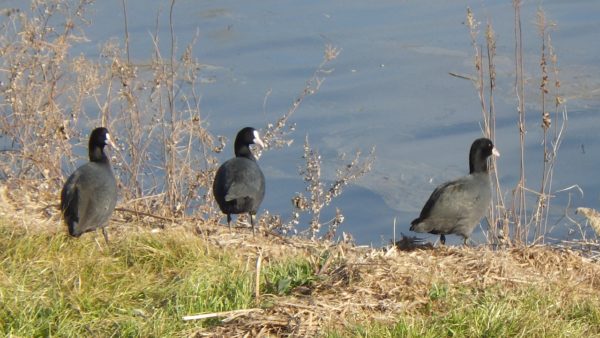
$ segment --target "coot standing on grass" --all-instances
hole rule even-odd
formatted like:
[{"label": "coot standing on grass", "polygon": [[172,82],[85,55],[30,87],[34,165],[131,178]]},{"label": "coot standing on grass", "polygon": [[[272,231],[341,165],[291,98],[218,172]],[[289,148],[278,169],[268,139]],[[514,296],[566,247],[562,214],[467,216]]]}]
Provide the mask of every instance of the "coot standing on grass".
[{"label": "coot standing on grass", "polygon": [[498,156],[500,155],[490,139],[481,138],[474,141],[470,149],[469,158],[470,171],[468,175],[455,180],[441,184],[435,189],[424,206],[419,217],[411,222],[410,230],[422,233],[426,232],[434,234],[440,234],[440,242],[445,245],[445,234],[455,234],[463,237],[465,246],[472,232],[486,212],[491,202],[492,193],[490,176],[488,171],[487,158],[492,155]]},{"label": "coot standing on grass", "polygon": [[69,232],[71,236],[78,237],[85,233],[101,228],[106,242],[108,243],[108,238],[105,228],[116,204],[117,196],[117,184],[109,160],[104,151],[105,145],[112,144],[107,128],[100,127],[93,130],[89,140],[89,162],[79,167],[66,181],[61,192],[61,211]]},{"label": "coot standing on grass", "polygon": [[265,178],[252,153],[249,147],[250,144],[256,144],[264,148],[264,144],[260,138],[258,131],[251,127],[247,127],[240,130],[237,135],[235,140],[234,147],[235,157],[223,163],[217,170],[213,184],[213,193],[221,211],[227,215],[227,221],[231,230],[231,214],[249,213],[253,232],[255,232],[254,223],[254,217],[264,197],[265,191]]}]

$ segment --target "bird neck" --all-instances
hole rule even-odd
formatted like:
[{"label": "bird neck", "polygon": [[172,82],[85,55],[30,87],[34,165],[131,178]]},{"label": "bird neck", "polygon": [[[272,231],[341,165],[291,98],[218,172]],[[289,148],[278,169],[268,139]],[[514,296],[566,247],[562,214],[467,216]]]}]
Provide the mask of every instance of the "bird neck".
[{"label": "bird neck", "polygon": [[249,146],[244,144],[240,145],[236,144],[235,151],[236,158],[237,157],[244,157],[252,160],[256,160],[249,147]]},{"label": "bird neck", "polygon": [[469,165],[470,167],[470,174],[477,173],[483,173],[488,172],[488,168],[487,159],[483,159],[479,158],[480,154],[474,154],[476,155],[470,157]]},{"label": "bird neck", "polygon": [[96,146],[93,146],[89,147],[89,158],[91,162],[104,163],[109,163],[109,160],[104,151],[103,147]]}]

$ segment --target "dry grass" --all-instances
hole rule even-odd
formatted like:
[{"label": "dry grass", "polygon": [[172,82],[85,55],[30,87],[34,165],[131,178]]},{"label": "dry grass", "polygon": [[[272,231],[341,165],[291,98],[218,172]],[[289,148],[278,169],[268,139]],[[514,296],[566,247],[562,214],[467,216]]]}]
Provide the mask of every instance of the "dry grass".
[{"label": "dry grass", "polygon": [[[173,34],[169,51],[156,50],[144,66],[130,63],[128,43],[106,42],[99,62],[81,56],[69,58],[68,48],[84,39],[87,0],[49,0],[35,3],[33,12],[6,12],[7,18],[0,26],[2,93],[6,99],[0,106],[0,131],[13,147],[2,153],[3,183],[0,187],[0,214],[7,245],[0,253],[0,301],[13,317],[0,317],[2,332],[9,335],[57,335],[138,336],[258,336],[366,335],[375,329],[383,335],[426,336],[463,335],[468,336],[559,335],[600,335],[599,263],[575,250],[544,246],[497,248],[424,248],[408,251],[354,247],[349,244],[280,236],[296,230],[300,211],[312,214],[308,235],[315,238],[324,225],[330,225],[325,238],[333,238],[344,215],[339,211],[331,222],[320,221],[319,214],[352,181],[368,172],[373,161],[372,153],[361,160],[358,154],[343,168],[331,186],[322,183],[320,154],[305,142],[306,167],[300,171],[307,184],[307,195],[297,195],[291,220],[284,223],[279,215],[262,216],[263,236],[252,237],[246,230],[231,233],[216,224],[219,214],[210,195],[210,184],[217,164],[214,155],[222,150],[226,140],[208,131],[199,106],[198,77],[203,65],[193,58],[194,40],[178,52]],[[103,124],[112,128],[120,146],[113,157],[124,199],[109,225],[115,242],[108,249],[94,242],[92,233],[78,241],[67,239],[58,211],[58,189],[78,159],[72,149],[86,140],[80,129]],[[550,132],[543,157],[549,161],[533,212],[525,213],[525,188],[520,185],[514,211],[499,210],[494,221],[510,219],[516,242],[526,243],[529,229],[519,230],[522,225],[544,229],[552,180],[552,168],[562,131],[557,126],[561,108],[555,58],[544,27],[543,74],[556,77],[553,89],[544,81],[542,97],[552,91],[556,98],[554,125],[542,108],[542,126]],[[317,92],[340,50],[328,45],[323,60],[289,108],[277,121],[264,127],[265,140],[271,149],[288,145],[294,128],[290,119],[306,97]],[[490,25],[487,32],[487,68],[472,29],[476,57],[477,89],[482,105],[485,132],[493,136],[495,111],[493,107],[495,38]],[[228,311],[218,319],[183,322],[182,317],[194,312]],[[488,331],[506,320],[517,322],[516,326]],[[91,289],[71,296],[72,287],[80,291],[82,278]],[[497,303],[510,318],[489,310]],[[519,1],[515,1],[516,22],[520,30]],[[484,84],[484,69],[488,70],[489,90]],[[73,270],[72,262],[83,265],[84,271]],[[543,332],[547,321],[557,324]],[[48,331],[38,330],[41,324],[48,324]],[[517,109],[524,114],[522,101]]]},{"label": "dry grass", "polygon": [[[83,54],[72,56],[71,49],[79,43],[86,41],[85,31],[91,19],[87,10],[93,1],[85,0],[31,1],[29,9],[4,9],[5,20],[0,26],[0,92],[6,99],[0,105],[0,133],[3,137],[3,150],[0,154],[0,173],[9,186],[31,185],[37,192],[54,200],[66,177],[85,159],[76,155],[87,143],[87,131],[99,126],[108,127],[118,147],[109,152],[118,182],[120,195],[119,209],[133,211],[124,217],[140,221],[163,220],[162,227],[172,221],[193,218],[206,222],[217,222],[222,215],[214,202],[211,189],[215,171],[219,164],[215,155],[224,149],[228,138],[211,133],[200,106],[200,81],[205,66],[195,56],[196,37],[186,42],[178,41],[173,28],[173,13],[177,1],[171,0],[167,19],[157,14],[156,20],[148,23],[155,26],[152,38],[154,52],[135,64],[130,58],[127,0],[121,2],[124,19],[123,40],[97,41],[101,46],[98,57]],[[339,49],[329,44],[324,47],[323,59],[292,101],[290,106],[276,121],[261,128],[267,151],[291,145],[295,125],[291,119],[306,98],[317,93],[331,71],[330,65],[340,53]],[[283,233],[297,233],[299,213],[290,202],[291,219],[285,220],[278,214],[265,213],[261,222]],[[356,158],[338,179],[341,187],[365,174],[371,166],[351,167],[361,165]],[[159,33],[166,28],[169,34],[167,48],[159,49]],[[341,217],[329,229],[328,235],[334,236]],[[317,216],[311,225],[318,230],[323,225]],[[318,211],[326,205],[317,205]]]},{"label": "dry grass", "polygon": [[[487,247],[471,248],[441,248],[433,250],[418,250],[409,252],[354,248],[340,246],[320,247],[335,257],[335,262],[320,277],[310,290],[300,289],[291,296],[279,297],[269,300],[273,305],[267,309],[250,313],[226,322],[210,330],[209,336],[215,333],[231,336],[270,334],[274,335],[315,336],[327,329],[343,332],[357,323],[368,323],[375,322],[393,325],[402,317],[417,318],[432,315],[426,309],[433,304],[432,291],[440,284],[454,292],[469,290],[476,293],[498,288],[504,295],[519,294],[524,289],[536,290],[541,293],[549,292],[558,299],[579,300],[593,299],[596,305],[599,301],[597,290],[600,285],[600,266],[577,253],[569,250],[558,250],[545,246],[493,250]],[[456,308],[441,309],[437,312],[452,313]],[[469,300],[465,297],[463,306],[469,306]]]},{"label": "dry grass", "polygon": [[582,214],[587,220],[597,235],[600,235],[600,213],[597,211],[591,208],[580,207],[575,211],[579,214]]},{"label": "dry grass", "polygon": [[[86,317],[95,333],[124,335],[122,324],[129,323],[130,335],[153,334],[204,336],[269,336],[368,335],[372,327],[356,329],[365,325],[385,328],[377,334],[394,335],[385,330],[404,323],[409,329],[407,336],[436,336],[453,326],[460,335],[480,335],[484,333],[477,322],[484,315],[489,316],[490,305],[507,306],[506,312],[514,317],[528,315],[513,328],[541,337],[545,318],[533,321],[528,318],[544,315],[555,317],[556,326],[565,325],[579,334],[600,334],[600,313],[591,311],[582,319],[577,311],[600,306],[597,290],[600,286],[600,264],[575,250],[545,246],[494,248],[487,246],[475,247],[425,247],[403,251],[395,247],[381,248],[356,247],[349,244],[281,237],[273,232],[254,237],[247,229],[231,233],[225,227],[188,220],[178,220],[162,231],[150,231],[146,225],[129,221],[120,212],[113,218],[110,229],[115,241],[106,249],[89,239],[73,241],[67,238],[54,208],[45,208],[46,201],[23,190],[18,193],[3,186],[1,191],[0,216],[12,227],[10,239],[22,249],[8,250],[10,256],[0,259],[0,275],[16,269],[10,262],[26,258],[14,255],[24,250],[30,255],[36,255],[35,269],[54,272],[57,281],[62,280],[61,273],[78,274],[80,279],[88,280],[85,270],[71,272],[64,266],[57,271],[55,265],[79,260],[79,265],[95,264],[94,273],[102,280],[120,276],[115,281],[132,292],[123,278],[131,273],[141,284],[134,287],[144,289],[156,299],[148,305],[136,305],[135,300],[112,298],[110,308],[121,309],[116,318],[108,311],[100,321]],[[201,287],[197,274],[207,269],[211,279],[233,278],[225,294],[213,293],[200,297],[182,294]],[[53,302],[63,305],[65,314],[48,313],[48,318],[71,316],[67,312],[82,306],[77,299],[57,291],[39,290]],[[183,316],[216,311],[227,311],[213,319],[183,322]],[[118,294],[107,289],[113,284],[98,284],[89,293],[91,303],[94,294]],[[171,304],[159,301],[164,297],[185,299],[191,303],[172,309]],[[1,303],[12,291],[14,276],[1,286]],[[260,255],[258,300],[252,281],[256,281],[256,262]],[[123,260],[137,263],[114,270],[113,264]],[[162,296],[148,284],[158,282],[166,294]],[[490,336],[516,335],[514,331],[501,331]],[[103,329],[96,327],[107,321],[118,323]],[[149,328],[141,314],[155,321]],[[194,305],[199,304],[224,304],[217,307]],[[553,327],[551,335],[565,333]],[[41,242],[33,240],[38,234],[44,234]],[[213,264],[226,264],[216,270]],[[524,312],[512,312],[511,306]],[[90,308],[91,313],[102,310]],[[97,262],[85,263],[91,258]],[[502,316],[495,321],[507,320]]]}]

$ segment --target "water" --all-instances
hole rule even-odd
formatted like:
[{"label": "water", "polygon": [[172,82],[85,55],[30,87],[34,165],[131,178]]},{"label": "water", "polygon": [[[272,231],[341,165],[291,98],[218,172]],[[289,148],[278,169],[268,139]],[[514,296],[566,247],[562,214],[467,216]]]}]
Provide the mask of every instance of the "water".
[{"label": "water", "polygon": [[[380,245],[391,239],[394,219],[397,233],[409,234],[409,223],[417,214],[436,184],[467,173],[467,152],[472,140],[480,136],[481,109],[473,85],[468,81],[449,76],[449,72],[467,75],[474,74],[472,49],[467,28],[464,23],[467,5],[472,8],[483,32],[486,21],[492,22],[497,38],[496,144],[502,154],[498,163],[501,184],[508,198],[518,179],[519,149],[514,81],[514,43],[513,10],[509,2],[483,1],[306,1],[203,1],[179,0],[174,9],[174,28],[178,46],[182,50],[198,31],[199,39],[194,54],[202,63],[210,66],[204,73],[201,109],[213,132],[233,139],[237,130],[246,125],[262,128],[283,114],[321,61],[325,43],[330,43],[342,49],[319,93],[307,99],[291,121],[297,124],[293,145],[287,149],[266,152],[260,162],[267,178],[267,194],[261,209],[286,217],[291,211],[290,198],[304,187],[298,172],[303,163],[302,146],[305,135],[324,157],[324,174],[332,180],[339,153],[376,148],[377,158],[372,172],[348,188],[329,208],[323,218],[331,217],[336,207],[340,207],[347,218],[340,230],[352,233],[358,243]],[[522,12],[527,88],[527,185],[536,190],[540,181],[541,133],[538,102],[540,38],[535,23],[535,13],[540,4],[557,27],[552,33],[552,42],[558,56],[563,95],[568,101],[569,121],[554,174],[554,192],[578,183],[585,195],[571,194],[571,207],[584,206],[599,208],[600,185],[598,148],[600,59],[600,23],[597,19],[600,3],[594,0],[566,1],[524,2]],[[128,0],[127,5],[132,58],[134,62],[145,63],[153,51],[150,35],[156,31],[155,22],[159,22],[160,46],[167,50],[169,4],[165,1]],[[123,38],[123,15],[120,1],[99,1],[93,5],[92,25],[86,31],[89,41],[76,49],[95,56],[101,44],[109,38]],[[558,220],[567,206],[569,194],[563,191],[553,201],[553,221]],[[561,221],[553,230],[552,236],[567,237],[565,224]],[[219,157],[222,162],[233,155],[229,145]],[[479,231],[473,236],[477,242],[483,240]],[[450,235],[449,243],[461,241]],[[436,236],[423,235],[433,241]]]}]

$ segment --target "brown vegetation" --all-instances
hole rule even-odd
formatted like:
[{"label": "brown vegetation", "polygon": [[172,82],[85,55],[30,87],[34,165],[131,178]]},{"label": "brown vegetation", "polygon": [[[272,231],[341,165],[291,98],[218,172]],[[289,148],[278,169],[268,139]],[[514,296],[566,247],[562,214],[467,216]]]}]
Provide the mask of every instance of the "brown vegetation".
[{"label": "brown vegetation", "polygon": [[[295,287],[290,294],[269,294],[262,290],[256,290],[256,307],[211,314],[207,316],[219,318],[218,324],[188,333],[194,336],[253,336],[262,335],[285,336],[315,336],[330,330],[343,332],[357,323],[378,323],[391,326],[403,317],[426,321],[432,314],[453,311],[452,307],[446,308],[443,298],[455,295],[464,299],[464,306],[474,306],[472,299],[493,292],[495,297],[521,297],[528,292],[552,295],[553,299],[563,299],[567,303],[589,300],[600,302],[597,291],[600,286],[600,266],[596,259],[565,247],[538,246],[494,248],[490,246],[462,247],[401,246],[407,250],[392,246],[381,248],[357,247],[351,244],[283,237],[269,232],[255,237],[247,230],[231,232],[212,223],[200,223],[189,220],[180,220],[169,224],[181,230],[183,235],[203,238],[209,248],[217,248],[225,252],[234,252],[253,269],[272,261],[278,261],[287,257],[302,257],[308,260],[314,271],[312,282]],[[33,233],[48,232],[61,236],[64,231],[58,225],[58,213],[52,208],[45,207],[44,196],[20,192],[3,186],[0,192],[0,214],[11,217],[14,224],[27,229]],[[116,213],[114,230],[116,243],[135,232],[144,231],[145,226],[127,220],[123,213]],[[167,222],[156,218],[154,223]],[[594,247],[596,255],[600,248]]]},{"label": "brown vegetation", "polygon": [[[184,230],[185,236],[204,239],[208,248],[234,252],[255,268],[259,280],[262,261],[299,254],[312,264],[314,281],[295,287],[289,295],[267,295],[257,285],[255,292],[257,308],[228,311],[217,325],[192,330],[195,336],[295,335],[310,337],[328,330],[343,330],[357,323],[395,323],[404,314],[417,321],[456,309],[436,301],[440,294],[456,294],[467,307],[475,302],[468,297],[495,290],[495,297],[519,296],[531,290],[570,301],[590,299],[599,304],[600,266],[591,257],[565,247],[538,246],[455,248],[420,247],[410,251],[387,248],[366,248],[331,241],[344,217],[339,210],[333,220],[324,222],[318,217],[347,184],[368,172],[373,162],[373,153],[362,159],[359,152],[339,173],[332,185],[325,185],[320,173],[321,157],[306,140],[303,155],[307,165],[300,171],[307,185],[306,193],[295,196],[291,220],[267,213],[260,220],[264,236],[251,237],[244,230],[232,233],[217,225],[219,216],[209,189],[217,164],[214,154],[221,151],[227,139],[209,133],[200,108],[196,82],[203,66],[193,56],[194,40],[178,52],[173,34],[171,48],[167,53],[156,50],[145,66],[130,63],[126,38],[124,47],[113,41],[105,43],[100,62],[80,56],[69,58],[68,48],[84,38],[80,25],[85,27],[87,1],[55,0],[35,3],[32,13],[8,12],[0,29],[3,77],[8,79],[2,87],[3,102],[0,106],[0,132],[13,147],[2,154],[0,169],[5,179],[0,188],[0,213],[21,229],[61,236],[65,232],[58,210],[58,192],[64,177],[78,160],[72,149],[87,138],[80,130],[103,124],[115,130],[119,147],[113,157],[123,197],[112,221],[117,243],[140,229],[149,233],[150,229]],[[559,121],[567,115],[560,102],[558,78],[549,83],[547,77],[556,77],[556,64],[545,22],[540,16],[540,31],[544,45],[542,52],[542,100],[541,125],[548,134],[544,144],[544,174],[539,190],[524,187],[524,163],[521,167],[521,181],[514,191],[512,207],[508,207],[498,184],[494,213],[490,214],[491,243],[501,242],[498,227],[513,244],[527,244],[532,232],[536,242],[545,231],[551,194],[552,168],[563,131]],[[486,27],[487,68],[478,43],[472,12],[468,12],[477,73],[476,87],[482,106],[484,133],[493,138],[495,113],[493,106],[495,41],[491,26]],[[329,71],[326,67],[340,51],[328,45],[322,62],[287,110],[277,121],[264,127],[263,133],[268,150],[286,145],[294,128],[289,119],[307,96],[317,92]],[[285,236],[298,230],[300,212],[310,213],[311,219],[306,238],[316,238],[323,225],[330,225],[323,242]],[[517,92],[522,92],[522,72],[519,1],[515,1],[517,50]],[[550,91],[555,98],[554,115],[548,113],[543,102]],[[535,190],[535,208],[528,209],[525,194]],[[518,101],[519,125],[524,128],[524,102]],[[488,70],[489,85],[484,85],[484,68]]]},{"label": "brown vegetation", "polygon": [[266,309],[258,308],[248,312],[227,314],[221,317],[222,324],[205,333],[201,330],[196,337],[217,335],[232,336],[257,336],[266,334],[280,336],[315,336],[327,329],[342,330],[356,323],[376,322],[392,325],[402,316],[425,317],[431,315],[426,309],[432,302],[431,290],[439,286],[448,287],[454,292],[484,293],[491,288],[502,290],[501,294],[507,295],[515,294],[525,289],[551,293],[560,299],[583,300],[589,297],[598,300],[597,290],[600,286],[600,266],[595,262],[570,249],[545,246],[535,246],[494,250],[490,247],[464,248],[444,247],[433,250],[419,249],[408,252],[394,249],[379,249],[354,247],[342,244],[334,245],[296,240],[266,239],[256,243],[245,238],[232,239],[216,236],[211,239],[225,248],[232,248],[239,252],[254,252],[259,245],[265,257],[288,255],[292,252],[299,251],[315,260],[324,256],[329,257],[320,264],[316,264],[318,280],[310,287],[297,287],[290,296],[267,296],[272,306]]},{"label": "brown vegetation", "polygon": [[[89,20],[87,10],[90,0],[50,0],[31,3],[31,10],[7,10],[2,13],[7,17],[0,27],[0,73],[5,81],[0,88],[4,101],[0,106],[0,131],[7,149],[0,154],[0,171],[10,187],[29,184],[52,202],[64,181],[80,160],[74,149],[87,143],[86,131],[98,126],[108,127],[118,146],[109,153],[119,183],[120,199],[117,209],[130,214],[123,216],[143,222],[147,219],[180,220],[192,218],[204,221],[215,222],[222,216],[214,202],[210,187],[218,164],[215,154],[222,151],[227,142],[227,137],[215,135],[209,130],[201,109],[199,87],[204,65],[194,55],[195,38],[181,50],[177,47],[172,15],[175,1],[171,1],[168,22],[170,45],[167,51],[159,49],[158,33],[161,29],[158,18],[153,38],[155,50],[144,65],[130,61],[127,19],[127,1],[122,2],[124,17],[124,41],[110,40],[102,45],[99,59],[83,55],[71,56],[69,52],[72,47],[85,39],[85,29]],[[290,119],[299,108],[306,97],[317,93],[325,78],[331,72],[329,65],[341,51],[331,45],[326,45],[322,63],[318,65],[287,111],[276,121],[261,128],[266,151],[291,145],[294,126]],[[368,172],[374,159],[372,155],[363,160],[357,151],[357,157],[341,170],[325,202],[313,201],[309,212],[314,215],[306,234],[315,238],[322,225],[329,225],[328,236],[333,236],[344,217],[339,209],[335,222],[321,221],[318,216],[341,191],[343,186]],[[286,220],[279,214],[264,213],[260,224],[284,233],[298,232],[299,214],[308,210],[290,204],[290,219]],[[325,188],[320,177],[307,178],[307,189],[312,196],[325,195]],[[321,163],[307,160],[307,170],[320,170]]]}]

